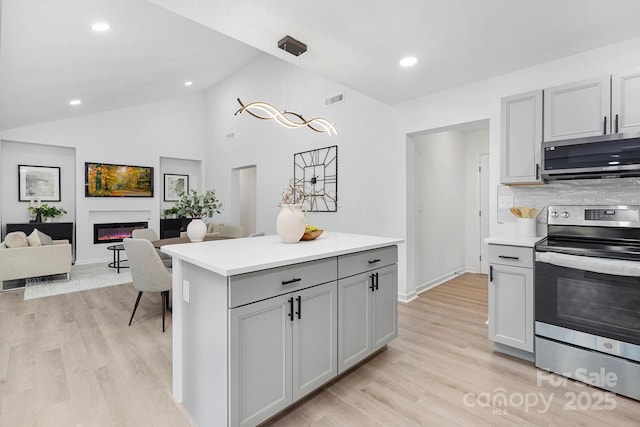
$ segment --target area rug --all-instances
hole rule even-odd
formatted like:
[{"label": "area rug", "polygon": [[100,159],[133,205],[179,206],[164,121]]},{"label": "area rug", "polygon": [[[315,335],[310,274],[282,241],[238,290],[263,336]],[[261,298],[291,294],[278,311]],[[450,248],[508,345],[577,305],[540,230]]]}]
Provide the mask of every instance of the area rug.
[{"label": "area rug", "polygon": [[108,263],[98,263],[79,265],[73,265],[69,280],[66,279],[66,274],[39,277],[27,279],[25,284],[24,299],[26,300],[92,289],[128,283],[132,282],[131,274],[129,269],[120,269],[120,273],[117,273],[116,269],[108,267]]}]

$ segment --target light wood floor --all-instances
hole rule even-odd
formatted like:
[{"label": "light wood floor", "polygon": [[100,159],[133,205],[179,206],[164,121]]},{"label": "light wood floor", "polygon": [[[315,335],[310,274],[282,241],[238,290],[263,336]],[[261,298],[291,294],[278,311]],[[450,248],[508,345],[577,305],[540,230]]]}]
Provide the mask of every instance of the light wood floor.
[{"label": "light wood floor", "polygon": [[[571,394],[582,396],[583,408],[588,394],[594,409],[601,391],[569,382],[566,386],[536,385],[537,371],[531,363],[492,352],[485,323],[487,316],[486,276],[466,274],[421,295],[412,303],[399,305],[399,336],[379,355],[342,378],[328,385],[267,424],[277,426],[403,426],[554,425],[640,426],[640,403],[620,396],[613,396],[614,410],[566,409]],[[169,315],[167,333],[161,333],[160,295],[144,295],[131,328],[127,324],[137,291],[130,285],[122,285],[23,302],[22,292],[0,293],[0,426],[187,426],[186,418],[171,397],[171,324]],[[512,402],[500,408],[485,405],[486,399],[501,393]],[[532,400],[534,395],[552,401],[547,412],[541,400],[527,409],[519,398]]]}]

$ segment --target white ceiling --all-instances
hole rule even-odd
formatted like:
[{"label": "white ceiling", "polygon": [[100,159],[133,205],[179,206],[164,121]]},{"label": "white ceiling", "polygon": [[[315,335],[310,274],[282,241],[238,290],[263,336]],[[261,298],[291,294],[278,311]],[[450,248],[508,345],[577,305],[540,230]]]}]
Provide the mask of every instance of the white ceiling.
[{"label": "white ceiling", "polygon": [[[2,26],[0,33],[0,129],[4,129],[160,100],[200,91],[222,79],[263,52],[271,54],[322,75],[391,105],[414,98],[623,40],[640,36],[636,17],[640,15],[640,0],[401,0],[389,1],[339,0],[307,1],[299,0],[71,0],[0,0],[2,4]],[[306,43],[309,51],[297,58],[276,48],[277,41],[288,34]],[[105,34],[93,34],[88,26],[97,18],[111,22],[112,30]],[[418,65],[408,71],[397,66],[399,59],[407,53],[419,57]],[[67,103],[72,98],[82,98],[83,105],[71,108]],[[189,89],[182,85],[187,79],[195,82]]]}]

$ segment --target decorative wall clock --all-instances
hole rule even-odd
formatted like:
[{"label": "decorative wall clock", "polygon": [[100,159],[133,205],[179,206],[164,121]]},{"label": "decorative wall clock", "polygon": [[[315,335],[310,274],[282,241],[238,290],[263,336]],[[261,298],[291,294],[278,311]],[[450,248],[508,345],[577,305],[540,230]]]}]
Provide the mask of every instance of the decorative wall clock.
[{"label": "decorative wall clock", "polygon": [[311,212],[337,212],[337,176],[338,146],[327,147],[294,154],[294,183],[296,187],[301,188],[305,195],[305,201],[307,205],[307,210]]}]

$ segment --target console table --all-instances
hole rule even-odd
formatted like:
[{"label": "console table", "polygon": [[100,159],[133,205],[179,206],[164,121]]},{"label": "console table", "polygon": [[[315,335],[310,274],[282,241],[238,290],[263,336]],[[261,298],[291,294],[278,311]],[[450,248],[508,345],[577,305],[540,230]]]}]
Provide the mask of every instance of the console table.
[{"label": "console table", "polygon": [[191,218],[170,218],[166,219],[162,218],[164,219],[160,219],[160,238],[162,239],[166,238],[179,237],[181,232],[186,231],[187,226],[191,220]]},{"label": "console table", "polygon": [[67,239],[72,246],[73,260],[75,260],[74,227],[74,222],[51,222],[49,223],[10,223],[6,224],[5,238],[8,233],[16,231],[22,231],[29,235],[36,228],[40,231],[50,236],[54,240],[60,240]]}]

